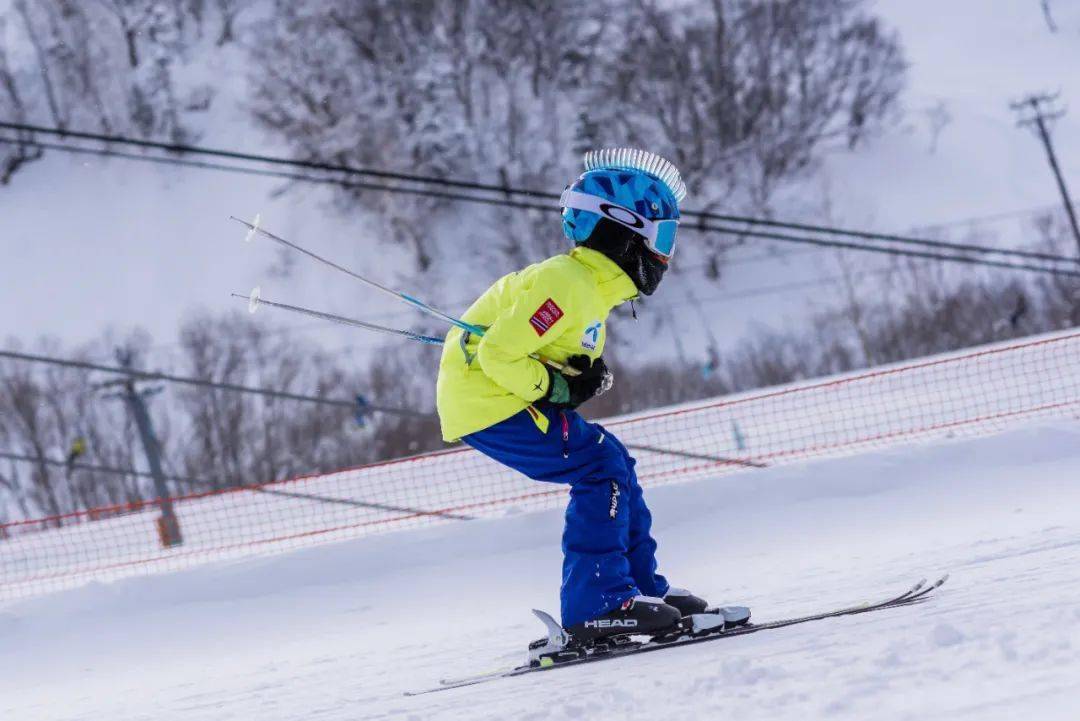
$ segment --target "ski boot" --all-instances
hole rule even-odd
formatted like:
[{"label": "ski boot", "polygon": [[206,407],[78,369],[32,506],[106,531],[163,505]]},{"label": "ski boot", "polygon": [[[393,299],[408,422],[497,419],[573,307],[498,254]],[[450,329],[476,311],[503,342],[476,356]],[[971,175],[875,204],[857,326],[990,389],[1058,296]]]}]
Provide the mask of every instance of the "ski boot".
[{"label": "ski boot", "polygon": [[530,643],[527,658],[527,666],[548,666],[589,656],[607,653],[623,647],[641,645],[630,637],[636,635],[652,636],[674,630],[681,619],[678,610],[664,603],[662,599],[644,596],[635,596],[613,611],[591,620],[580,623],[564,630],[549,614],[534,609],[533,613],[544,623],[548,631],[548,637]]},{"label": "ski boot", "polygon": [[690,591],[681,588],[671,587],[663,598],[664,602],[678,610],[682,616],[687,616],[700,613],[705,613],[708,607],[708,603],[704,600],[694,595]]},{"label": "ski boot", "polygon": [[633,635],[652,635],[667,630],[677,623],[682,615],[678,609],[669,605],[662,599],[640,595],[626,600],[619,608],[601,616],[572,626],[565,630],[576,640],[583,643],[596,643],[612,636]]},{"label": "ski boot", "polygon": [[[671,587],[664,598],[664,602],[680,611],[684,619],[688,617],[702,614],[717,615],[723,618],[725,628],[730,628],[747,624],[750,618],[750,611],[747,607],[737,606],[710,607],[706,601],[694,595],[686,589]],[[702,629],[712,626],[708,623],[704,623],[705,619],[699,619],[695,626]]]}]

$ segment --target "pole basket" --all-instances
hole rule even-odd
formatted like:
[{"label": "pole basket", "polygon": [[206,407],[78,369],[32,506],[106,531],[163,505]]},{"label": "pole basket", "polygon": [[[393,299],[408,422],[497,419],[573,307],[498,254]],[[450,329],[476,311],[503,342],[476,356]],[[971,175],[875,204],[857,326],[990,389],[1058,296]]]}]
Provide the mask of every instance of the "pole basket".
[{"label": "pole basket", "polygon": [[183,541],[180,529],[178,518],[172,514],[159,516],[156,522],[160,544],[164,548],[168,548],[182,545]]}]

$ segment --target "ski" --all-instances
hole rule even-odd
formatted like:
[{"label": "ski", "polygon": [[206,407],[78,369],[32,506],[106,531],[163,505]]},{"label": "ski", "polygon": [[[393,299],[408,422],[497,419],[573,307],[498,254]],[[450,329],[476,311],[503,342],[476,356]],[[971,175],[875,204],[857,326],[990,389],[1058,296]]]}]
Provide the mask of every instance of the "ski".
[{"label": "ski", "polygon": [[[949,578],[947,573],[928,585],[924,578],[902,593],[877,602],[869,602],[808,615],[759,623],[748,623],[732,627],[720,626],[713,630],[697,633],[689,629],[643,641],[635,641],[627,637],[621,637],[603,650],[590,650],[580,657],[556,662],[540,662],[453,679],[444,679],[436,687],[404,692],[405,696],[414,696],[469,686],[506,678],[568,666],[572,666],[669,648],[677,647],[786,627],[814,621],[907,606],[922,602],[931,593],[942,586]],[[719,613],[719,609],[711,609],[701,616]],[[546,615],[539,611],[538,615],[543,621]]]}]

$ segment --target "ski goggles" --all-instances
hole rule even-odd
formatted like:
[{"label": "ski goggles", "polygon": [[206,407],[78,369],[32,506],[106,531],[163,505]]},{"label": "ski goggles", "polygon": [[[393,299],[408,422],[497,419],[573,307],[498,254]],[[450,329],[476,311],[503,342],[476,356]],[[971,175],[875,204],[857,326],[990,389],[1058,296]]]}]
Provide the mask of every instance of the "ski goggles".
[{"label": "ski goggles", "polygon": [[632,210],[620,205],[612,203],[594,195],[583,193],[567,188],[561,195],[560,202],[561,208],[568,208],[596,213],[630,229],[643,237],[646,246],[649,250],[668,261],[673,257],[676,245],[676,233],[679,221],[674,219],[656,220],[649,219]]}]

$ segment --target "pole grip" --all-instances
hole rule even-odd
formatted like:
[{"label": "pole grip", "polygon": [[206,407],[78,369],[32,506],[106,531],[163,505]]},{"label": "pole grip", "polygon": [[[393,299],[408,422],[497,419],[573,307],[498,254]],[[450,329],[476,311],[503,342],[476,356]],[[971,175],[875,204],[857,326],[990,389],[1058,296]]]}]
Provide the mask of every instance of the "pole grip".
[{"label": "pole grip", "polygon": [[540,355],[538,354],[532,354],[532,357],[538,360],[566,376],[572,377],[580,375],[582,372],[568,365]]}]

